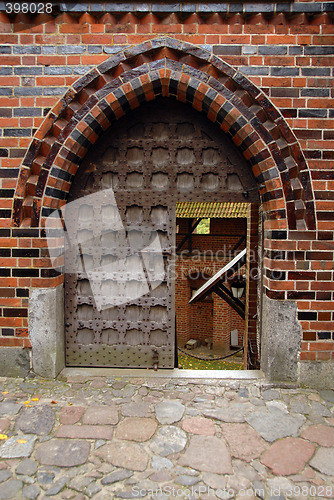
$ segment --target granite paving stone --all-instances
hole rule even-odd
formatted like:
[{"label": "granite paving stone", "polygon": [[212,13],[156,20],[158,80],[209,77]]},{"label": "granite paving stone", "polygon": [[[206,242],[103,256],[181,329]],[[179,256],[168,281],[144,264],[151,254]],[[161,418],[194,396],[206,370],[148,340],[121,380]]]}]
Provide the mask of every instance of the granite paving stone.
[{"label": "granite paving stone", "polygon": [[233,489],[236,493],[240,491],[246,491],[250,488],[251,484],[250,480],[245,477],[242,476],[237,474],[232,475],[228,476],[227,483],[227,489]]},{"label": "granite paving stone", "polygon": [[114,397],[119,398],[125,398],[129,397],[130,398],[134,395],[136,391],[135,387],[133,387],[130,385],[126,385],[124,388],[120,389],[112,389],[112,393]]},{"label": "granite paving stone", "polygon": [[102,379],[95,379],[94,381],[93,379],[90,385],[90,386],[94,388],[101,388],[107,386],[106,382]]},{"label": "granite paving stone", "polygon": [[179,460],[178,459],[179,464],[191,467],[201,471],[222,474],[232,474],[232,467],[230,454],[223,440],[220,439],[214,436],[191,436],[189,447],[181,456]]},{"label": "granite paving stone", "polygon": [[37,474],[37,480],[39,484],[43,485],[47,485],[52,484],[53,481],[55,477],[55,473],[54,472],[44,471],[39,471]]},{"label": "granite paving stone", "polygon": [[2,445],[0,449],[0,457],[10,459],[28,457],[31,455],[37,436],[31,435],[22,435],[18,436],[14,436],[10,438],[6,441]]},{"label": "granite paving stone", "polygon": [[60,418],[60,423],[68,425],[72,425],[78,422],[81,418],[84,412],[85,408],[83,407],[73,406],[69,406],[71,407],[64,407],[61,409]]},{"label": "granite paving stone", "polygon": [[291,412],[296,413],[309,414],[311,411],[310,405],[305,402],[301,401],[292,401],[290,406],[290,410]]},{"label": "granite paving stone", "polygon": [[262,499],[263,500],[265,499],[265,486],[263,482],[264,481],[258,480],[257,479],[252,482],[252,489],[256,494],[257,497]]},{"label": "granite paving stone", "polygon": [[22,382],[19,387],[24,392],[32,394],[40,387],[40,383],[38,382],[28,382],[24,381],[26,382]]},{"label": "granite paving stone", "polygon": [[168,456],[168,455],[182,451],[185,447],[187,443],[187,434],[182,430],[178,427],[174,426],[162,426],[156,433],[150,444],[150,447],[153,452],[164,457]]},{"label": "granite paving stone", "polygon": [[28,500],[33,500],[37,499],[41,491],[39,487],[37,485],[33,484],[31,485],[26,485],[24,486],[22,491],[23,497],[27,499]]},{"label": "granite paving stone", "polygon": [[290,436],[296,436],[300,428],[305,421],[305,417],[301,415],[289,416],[291,415],[285,413],[280,410],[272,407],[269,411],[263,410],[257,410],[251,413],[246,418],[246,420],[266,441],[273,442],[278,439]]},{"label": "granite paving stone", "polygon": [[248,388],[240,388],[238,392],[238,396],[241,398],[248,398],[249,396],[249,392]]},{"label": "granite paving stone", "polygon": [[332,417],[333,415],[328,409],[326,406],[316,401],[313,401],[311,405],[312,409],[312,411],[314,414],[326,417]]},{"label": "granite paving stone", "polygon": [[312,467],[317,470],[321,473],[330,476],[334,476],[334,447],[330,448],[322,447],[316,450],[315,454],[309,462]]},{"label": "granite paving stone", "polygon": [[30,408],[27,407],[23,408],[16,422],[16,429],[28,434],[44,435],[48,435],[51,431],[54,424],[55,417],[55,413],[54,409],[47,405],[43,405]]},{"label": "granite paving stone", "polygon": [[194,434],[205,435],[214,435],[216,431],[213,421],[207,418],[199,417],[192,417],[183,419],[182,424],[182,429],[187,432]]},{"label": "granite paving stone", "polygon": [[142,471],[146,469],[148,463],[149,457],[147,453],[142,447],[135,443],[119,443],[114,442],[104,445],[95,452],[97,456],[108,462],[112,463],[114,466],[137,471]]},{"label": "granite paving stone", "polygon": [[67,483],[69,479],[65,476],[60,478],[56,481],[55,482],[52,487],[48,489],[45,493],[46,496],[54,496],[58,495],[63,488],[64,488]]},{"label": "granite paving stone", "polygon": [[73,500],[86,500],[86,496],[83,494],[74,495],[76,496],[74,498],[72,493],[72,496],[69,498],[73,498]]},{"label": "granite paving stone", "polygon": [[84,491],[87,486],[93,481],[93,477],[79,475],[75,477],[68,483],[68,487],[77,491],[80,492]]},{"label": "granite paving stone", "polygon": [[113,425],[117,424],[119,420],[118,411],[117,407],[114,405],[102,405],[98,406],[91,406],[86,410],[82,419],[83,424],[96,425]]},{"label": "granite paving stone", "polygon": [[198,483],[200,480],[199,478],[195,476],[191,476],[187,475],[184,474],[184,475],[177,476],[174,480],[176,484],[179,484],[183,486],[192,486]]},{"label": "granite paving stone", "polygon": [[278,441],[272,445],[268,450],[264,452],[261,458],[261,463],[272,469],[273,473],[282,476],[288,476],[302,471],[309,460],[310,460],[314,453],[315,449],[314,445],[307,441],[299,438],[289,437]]},{"label": "granite paving stone", "polygon": [[150,414],[150,407],[148,403],[142,402],[131,402],[126,404],[122,404],[121,408],[121,412],[123,416],[128,417],[148,417]]},{"label": "granite paving stone", "polygon": [[35,477],[31,476],[19,475],[17,475],[17,479],[20,479],[23,483],[28,485],[30,484],[34,484],[36,481]]},{"label": "granite paving stone", "polygon": [[73,440],[68,441],[63,439],[57,439],[40,444],[36,451],[36,459],[43,465],[55,465],[61,467],[73,467],[85,463],[88,457],[90,449],[90,445],[89,441]]},{"label": "granite paving stone", "polygon": [[98,484],[95,482],[93,482],[89,484],[85,490],[85,492],[88,496],[90,498],[94,497],[94,496],[102,490],[102,487]]},{"label": "granite paving stone", "polygon": [[208,417],[225,422],[230,422],[241,423],[245,421],[245,417],[244,416],[240,411],[230,408],[221,408],[217,409],[207,410],[203,411],[203,415],[207,416]]},{"label": "granite paving stone", "polygon": [[187,475],[192,475],[197,476],[200,474],[198,470],[188,467],[184,467],[180,465],[178,465],[174,467],[174,470],[175,474],[180,475],[186,474]]},{"label": "granite paving stone", "polygon": [[227,442],[231,451],[232,456],[249,462],[253,459],[259,457],[263,451],[268,447],[264,439],[251,427],[247,424],[231,423],[224,423],[221,425],[222,431],[222,435]]},{"label": "granite paving stone", "polygon": [[121,421],[117,427],[115,437],[122,440],[128,440],[132,441],[141,442],[149,440],[153,435],[157,427],[157,423],[153,419],[136,417],[131,417]]},{"label": "granite paving stone", "polygon": [[267,389],[269,390],[266,390],[261,393],[263,399],[268,400],[266,401],[276,400],[280,398],[280,394],[279,391],[271,389]]},{"label": "granite paving stone", "polygon": [[203,480],[206,485],[215,490],[219,489],[223,489],[222,490],[226,487],[227,483],[227,476],[210,472],[206,472],[202,474],[202,476]]},{"label": "granite paving stone", "polygon": [[94,445],[94,449],[98,449],[99,448],[105,444],[106,444],[106,440],[102,439],[99,439],[95,441]]},{"label": "granite paving stone", "polygon": [[161,470],[156,472],[155,472],[149,476],[151,481],[158,482],[164,482],[171,481],[172,479],[172,477],[170,473],[166,470]]},{"label": "granite paving stone", "polygon": [[151,464],[152,468],[156,470],[169,469],[173,467],[173,462],[170,460],[164,457],[156,456],[158,455],[153,455],[151,462]]},{"label": "granite paving stone", "polygon": [[1,486],[0,491],[0,499],[9,499],[13,498],[17,499],[20,491],[23,485],[23,483],[19,480],[15,479],[11,479],[0,485]]},{"label": "granite paving stone", "polygon": [[22,405],[17,403],[11,402],[7,401],[9,402],[0,402],[0,417],[6,416],[15,415],[19,412],[22,406]]},{"label": "granite paving stone", "polygon": [[0,418],[0,433],[4,433],[8,430],[10,423],[9,419],[5,418]]},{"label": "granite paving stone", "polygon": [[147,387],[142,386],[142,388],[141,386],[138,390],[138,394],[141,396],[145,396],[148,395],[149,392]]},{"label": "granite paving stone", "polygon": [[[266,469],[259,461],[255,460],[254,460],[250,463],[245,462],[234,458],[233,463],[234,472],[248,478],[249,480],[253,481],[259,479],[260,479],[260,474],[261,474],[265,473]],[[259,471],[257,467],[259,467],[263,470]]]},{"label": "granite paving stone", "polygon": [[123,388],[127,385],[127,382],[123,381],[115,381],[110,379],[110,382],[108,379],[108,383],[112,383],[111,384],[114,390],[119,390]]},{"label": "granite paving stone", "polygon": [[315,401],[320,402],[321,400],[321,398],[319,394],[314,392],[310,394],[308,394],[308,399],[311,401]]},{"label": "granite paving stone", "polygon": [[155,407],[156,416],[160,424],[171,424],[177,422],[182,418],[185,408],[183,404],[178,401],[174,400],[168,400],[157,404]]},{"label": "granite paving stone", "polygon": [[113,427],[106,425],[61,425],[57,430],[55,435],[60,438],[81,439],[98,439],[111,440],[113,436]]},{"label": "granite paving stone", "polygon": [[325,447],[334,447],[334,427],[327,426],[322,424],[310,426],[303,430],[301,437],[308,440],[318,444],[319,445]]},{"label": "granite paving stone", "polygon": [[107,485],[112,484],[129,478],[134,475],[131,471],[124,469],[119,469],[114,472],[106,476],[101,480],[101,484],[103,485]]},{"label": "granite paving stone", "polygon": [[3,482],[8,480],[12,475],[11,471],[7,469],[3,469],[1,470],[0,471],[0,483],[4,483]]},{"label": "granite paving stone", "polygon": [[266,407],[273,413],[277,413],[276,409],[286,415],[288,415],[288,408],[286,404],[283,401],[271,400],[267,402],[266,403]]},{"label": "granite paving stone", "polygon": [[278,500],[280,496],[282,500],[286,500],[287,496],[285,494],[290,491],[292,491],[293,485],[292,481],[288,478],[279,476],[277,476],[273,478],[269,478],[267,481],[267,490],[268,492],[268,488],[272,496]]},{"label": "granite paving stone", "polygon": [[328,389],[326,390],[321,390],[319,393],[320,397],[329,402],[334,403],[334,390]]},{"label": "granite paving stone", "polygon": [[33,460],[28,458],[24,460],[19,463],[15,470],[16,474],[20,474],[29,476],[35,474],[37,470],[38,466],[38,464]]}]

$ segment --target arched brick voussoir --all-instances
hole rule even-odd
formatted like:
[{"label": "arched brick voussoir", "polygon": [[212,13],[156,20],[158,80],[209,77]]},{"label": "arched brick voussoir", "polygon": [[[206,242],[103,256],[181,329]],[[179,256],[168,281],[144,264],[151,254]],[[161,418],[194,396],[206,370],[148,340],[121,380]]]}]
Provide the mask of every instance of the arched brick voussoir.
[{"label": "arched brick voussoir", "polygon": [[[68,151],[76,154],[81,149],[81,145],[87,147],[96,140],[96,134],[100,134],[107,129],[111,121],[110,116],[117,119],[129,110],[139,106],[139,101],[148,100],[148,96],[152,91],[156,95],[162,95],[171,96],[192,104],[196,101],[202,105],[195,108],[206,113],[211,120],[218,123],[225,132],[230,134],[235,141],[240,138],[239,131],[241,135],[241,145],[248,153],[248,158],[261,153],[264,157],[268,157],[269,153],[265,154],[266,144],[262,141],[260,136],[251,125],[243,131],[243,129],[248,123],[239,110],[227,103],[226,99],[216,92],[207,84],[195,79],[184,73],[178,72],[169,73],[165,68],[158,73],[154,72],[146,73],[141,70],[131,82],[126,78],[127,83],[119,86],[116,91],[112,85],[113,90],[108,96],[105,89],[96,93],[96,97],[102,98],[86,115],[78,125],[64,145]],[[246,140],[250,135],[252,139],[250,143]],[[261,143],[261,148],[253,146]],[[142,77],[138,78],[140,72]],[[108,119],[105,113],[110,117]]]},{"label": "arched brick voussoir", "polygon": [[[190,82],[190,76],[175,72],[167,78],[165,70],[158,73],[151,73],[149,79],[146,73],[142,75],[142,80],[136,82],[136,87],[127,77],[127,82],[111,92],[104,103],[102,98],[84,117],[77,125],[75,129],[67,139],[59,152],[59,157],[66,160],[73,159],[68,164],[78,164],[85,155],[88,148],[108,126],[107,121],[110,123],[110,118],[107,120],[106,114],[116,117],[118,110],[122,109],[122,115],[129,109],[139,105],[138,97],[147,97],[146,93],[152,92],[154,88],[157,95],[168,94],[164,88],[174,82],[175,95],[177,99],[180,93],[185,95]],[[218,93],[210,93],[211,88],[202,82],[193,82],[197,93],[196,98],[202,102],[207,99],[205,112],[209,115],[210,111],[215,110],[210,118],[215,122],[220,111],[224,109],[224,118],[221,125],[228,133],[237,121],[242,119],[242,125],[248,124],[242,117],[241,112],[232,106],[223,107],[228,102],[222,99]],[[259,135],[251,128],[248,132],[253,134],[253,141],[245,152],[254,164],[258,164],[256,157],[263,159],[269,158],[269,153]],[[54,191],[52,187],[46,186],[46,199]],[[123,102],[123,109],[120,102],[120,96],[130,98]],[[131,91],[134,97],[131,107]],[[137,95],[134,91],[133,87],[137,88]],[[234,138],[236,135],[233,131],[231,134]],[[42,203],[44,207],[51,204]],[[56,158],[55,165],[59,164]],[[95,96],[100,97],[99,92]],[[105,95],[104,91],[101,95]]]},{"label": "arched brick voussoir", "polygon": [[[61,169],[65,160],[67,168],[74,168],[85,155],[90,146],[95,143],[99,135],[105,131],[112,120],[118,118],[117,113],[121,108],[123,116],[130,108],[133,109],[139,105],[139,101],[146,99],[149,94],[154,91],[155,95],[172,95],[176,98],[187,96],[187,90],[192,89],[185,101],[196,100],[201,104],[201,111],[205,112],[213,122],[217,122],[225,132],[231,131],[231,136],[236,138],[239,127],[232,129],[237,122],[245,126],[249,123],[242,117],[241,112],[231,105],[218,93],[207,84],[194,79],[190,75],[179,72],[170,72],[160,64],[160,72],[155,71],[148,74],[143,72],[140,78],[136,76],[132,81],[126,78],[127,83],[121,85],[106,96],[105,91],[96,93],[96,97],[102,97],[88,113],[77,123],[75,128],[67,138],[53,164]],[[253,140],[245,152],[249,159],[253,159],[253,164],[257,164],[256,158],[268,158],[269,154],[264,143],[251,126],[245,131],[252,136]],[[49,203],[42,203],[45,208],[50,206],[49,197],[54,190],[49,181],[44,194]],[[68,182],[64,181],[64,191],[68,192]],[[41,215],[46,216],[49,211],[48,207]],[[55,193],[58,197],[60,193]]]},{"label": "arched brick voussoir", "polygon": [[[293,208],[297,199],[299,206],[298,216],[305,219],[303,223],[306,228],[315,229],[313,194],[308,168],[303,154],[296,138],[280,113],[261,90],[256,87],[248,78],[209,52],[186,42],[161,36],[117,53],[82,77],[70,88],[50,112],[37,132],[23,161],[14,203],[13,223],[17,226],[28,213],[33,226],[39,225],[39,207],[43,206],[41,200],[46,190],[49,176],[73,176],[75,171],[75,166],[87,149],[109,125],[111,121],[119,118],[142,102],[153,99],[158,95],[176,98],[181,101],[190,103],[194,108],[205,113],[211,121],[216,122],[229,135],[249,160],[258,181],[261,185],[272,179],[276,168],[275,178],[280,178],[285,200],[289,200],[289,229],[296,229],[296,220]],[[27,202],[27,192],[34,192],[33,201]],[[38,169],[38,181],[31,185]],[[305,211],[299,207],[305,202]],[[299,173],[303,174],[298,185]]]}]

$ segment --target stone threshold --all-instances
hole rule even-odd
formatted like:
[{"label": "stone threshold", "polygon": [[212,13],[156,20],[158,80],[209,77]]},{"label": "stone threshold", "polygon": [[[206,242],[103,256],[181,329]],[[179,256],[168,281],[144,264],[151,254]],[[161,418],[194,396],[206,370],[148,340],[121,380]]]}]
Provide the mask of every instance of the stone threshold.
[{"label": "stone threshold", "polygon": [[62,370],[58,376],[58,378],[78,376],[87,377],[113,377],[136,378],[158,378],[201,379],[234,380],[260,380],[265,378],[264,373],[260,370],[185,370],[176,368],[174,369],[158,369],[158,371],[154,371],[153,369],[145,369],[113,368],[67,367]]}]

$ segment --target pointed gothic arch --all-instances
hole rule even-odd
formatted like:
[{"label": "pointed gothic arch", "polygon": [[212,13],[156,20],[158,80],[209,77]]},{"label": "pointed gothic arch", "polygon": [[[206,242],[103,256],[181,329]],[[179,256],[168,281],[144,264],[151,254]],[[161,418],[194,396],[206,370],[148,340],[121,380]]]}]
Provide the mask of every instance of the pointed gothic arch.
[{"label": "pointed gothic arch", "polygon": [[[280,239],[286,239],[288,230],[315,230],[316,226],[313,194],[308,166],[297,140],[281,114],[264,93],[242,74],[207,51],[186,42],[163,37],[124,50],[112,56],[74,83],[49,113],[34,137],[21,166],[19,179],[14,199],[13,226],[43,227],[45,217],[53,210],[64,204],[78,166],[90,147],[113,122],[145,101],[153,100],[158,96],[170,97],[189,104],[202,113],[229,135],[248,161],[258,184],[266,219],[271,221],[271,231],[280,230]],[[267,230],[266,238],[273,235]]]}]

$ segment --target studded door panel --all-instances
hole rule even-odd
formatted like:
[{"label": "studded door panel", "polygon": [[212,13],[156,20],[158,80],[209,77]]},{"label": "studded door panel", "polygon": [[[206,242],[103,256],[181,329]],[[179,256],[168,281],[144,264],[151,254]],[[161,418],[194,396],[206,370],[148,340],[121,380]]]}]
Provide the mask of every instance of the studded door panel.
[{"label": "studded door panel", "polygon": [[[66,361],[67,366],[152,367],[155,361],[160,368],[173,368],[175,325],[174,298],[175,205],[177,201],[245,201],[241,193],[250,189],[248,201],[253,200],[256,185],[248,166],[233,146],[214,125],[205,118],[198,118],[198,113],[179,103],[162,100],[145,105],[113,125],[89,152],[74,179],[68,201],[80,200],[74,217],[72,236],[81,246],[80,255],[65,255],[65,260],[75,259],[67,269],[78,269],[65,275]],[[91,276],[97,269],[98,279],[94,281]],[[90,195],[96,193],[98,201]]]}]

